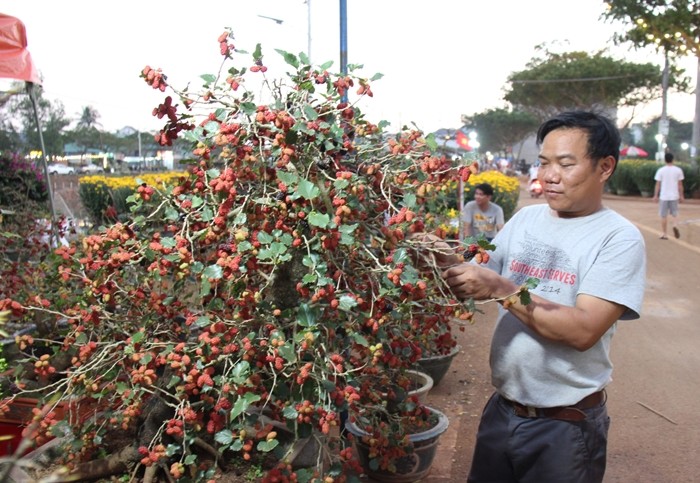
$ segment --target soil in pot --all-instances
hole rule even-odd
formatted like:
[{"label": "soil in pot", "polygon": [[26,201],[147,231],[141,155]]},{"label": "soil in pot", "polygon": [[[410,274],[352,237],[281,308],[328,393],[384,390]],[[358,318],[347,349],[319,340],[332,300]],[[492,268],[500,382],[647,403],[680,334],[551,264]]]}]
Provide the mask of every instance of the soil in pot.
[{"label": "soil in pot", "polygon": [[357,455],[365,473],[372,479],[380,482],[395,483],[410,483],[418,481],[424,478],[429,474],[437,449],[440,436],[448,429],[449,421],[446,415],[437,409],[431,407],[427,408],[438,417],[437,424],[430,429],[410,435],[410,439],[413,444],[413,452],[401,457],[395,462],[396,472],[376,468],[369,456],[370,447],[361,440],[369,434],[362,430],[354,423],[348,422],[345,427],[355,438],[354,444]]}]

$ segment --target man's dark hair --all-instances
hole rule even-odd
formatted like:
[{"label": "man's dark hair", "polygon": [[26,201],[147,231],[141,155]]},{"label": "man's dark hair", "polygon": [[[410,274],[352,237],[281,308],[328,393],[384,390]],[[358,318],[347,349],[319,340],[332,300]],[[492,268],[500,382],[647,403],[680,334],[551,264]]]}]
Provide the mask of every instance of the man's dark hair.
[{"label": "man's dark hair", "polygon": [[539,127],[536,138],[537,144],[541,145],[547,134],[554,130],[562,128],[581,129],[588,133],[588,156],[597,164],[598,160],[612,155],[617,163],[619,159],[619,150],[621,142],[619,130],[611,120],[603,115],[587,111],[569,111],[558,114],[546,121]]},{"label": "man's dark hair", "polygon": [[488,183],[480,183],[475,186],[474,190],[480,190],[485,195],[489,196],[493,196],[494,192],[493,187]]},{"label": "man's dark hair", "polygon": [[664,156],[666,164],[667,163],[672,163],[674,160],[674,155],[670,152],[666,152]]}]

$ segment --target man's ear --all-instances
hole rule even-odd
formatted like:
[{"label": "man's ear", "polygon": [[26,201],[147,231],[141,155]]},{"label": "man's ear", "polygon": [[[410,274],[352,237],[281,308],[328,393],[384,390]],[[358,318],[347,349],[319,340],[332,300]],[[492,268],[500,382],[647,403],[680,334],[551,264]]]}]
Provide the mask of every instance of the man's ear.
[{"label": "man's ear", "polygon": [[617,162],[613,156],[607,156],[607,157],[600,159],[597,167],[600,173],[601,179],[604,182],[608,180],[612,175],[616,166]]}]

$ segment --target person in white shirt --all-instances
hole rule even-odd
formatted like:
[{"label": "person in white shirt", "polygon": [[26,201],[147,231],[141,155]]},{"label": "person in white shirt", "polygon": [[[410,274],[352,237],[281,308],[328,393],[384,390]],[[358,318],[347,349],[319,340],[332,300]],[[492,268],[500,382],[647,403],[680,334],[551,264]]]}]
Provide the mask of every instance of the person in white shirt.
[{"label": "person in white shirt", "polygon": [[672,228],[675,238],[680,238],[680,232],[677,226],[678,206],[680,202],[684,201],[684,195],[683,184],[684,174],[681,168],[673,164],[674,158],[673,153],[665,153],[665,165],[657,170],[654,178],[656,181],[654,195],[654,201],[659,201],[659,212],[661,219],[661,224],[662,232],[661,239],[667,239],[668,217],[670,216],[672,220]]}]

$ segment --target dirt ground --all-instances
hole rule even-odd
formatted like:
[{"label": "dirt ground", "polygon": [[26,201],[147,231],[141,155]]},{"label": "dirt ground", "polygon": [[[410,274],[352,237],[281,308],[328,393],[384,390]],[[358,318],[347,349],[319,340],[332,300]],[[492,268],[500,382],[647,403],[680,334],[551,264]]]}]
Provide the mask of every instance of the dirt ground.
[{"label": "dirt ground", "polygon": [[[681,239],[660,240],[657,207],[650,199],[608,196],[604,203],[633,221],[644,235],[647,249],[647,285],[641,319],[621,322],[613,339],[611,355],[614,363],[613,381],[608,387],[608,410],[612,421],[609,437],[606,483],[680,483],[700,481],[700,422],[695,413],[700,394],[700,352],[697,348],[700,338],[700,320],[694,310],[693,301],[700,293],[700,200],[690,200],[680,206]],[[492,390],[489,379],[488,350],[497,308],[483,305],[484,312],[458,336],[463,350],[455,359],[446,378],[428,395],[428,403],[446,412],[450,417],[450,429],[441,439],[437,457],[427,483],[466,481],[471,461],[474,441],[481,411]],[[525,193],[521,193],[521,204],[539,203],[545,200],[533,200]]]}]

